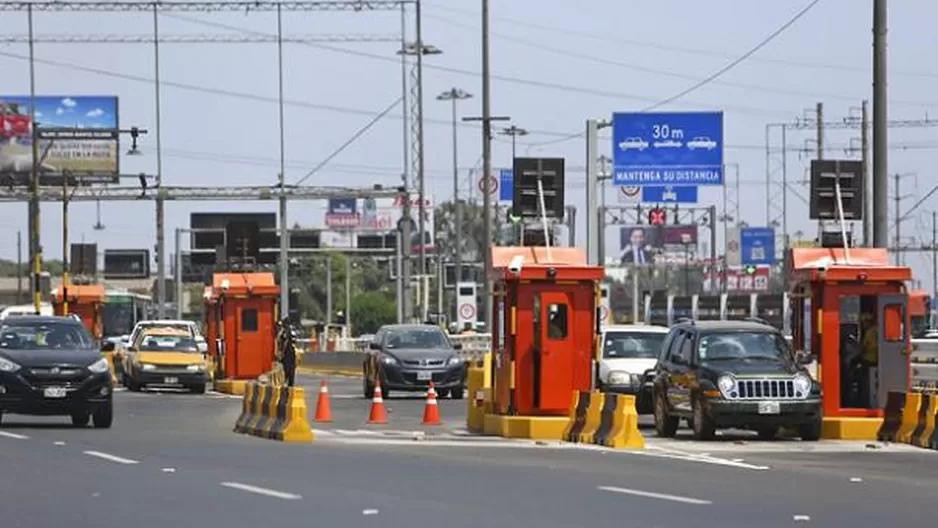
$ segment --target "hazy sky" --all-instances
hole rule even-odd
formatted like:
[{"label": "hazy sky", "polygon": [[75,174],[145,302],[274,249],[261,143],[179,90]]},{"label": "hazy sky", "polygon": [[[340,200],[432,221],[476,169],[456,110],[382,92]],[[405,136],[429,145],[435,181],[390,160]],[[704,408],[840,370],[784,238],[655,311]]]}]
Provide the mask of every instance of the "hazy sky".
[{"label": "hazy sky", "polygon": [[[567,202],[584,209],[584,143],[582,137],[558,141],[583,129],[585,117],[608,118],[614,111],[638,111],[684,90],[747,52],[808,4],[808,0],[788,1],[715,0],[708,2],[492,0],[492,113],[509,116],[531,134],[518,140],[519,155],[564,156],[567,160]],[[871,0],[825,0],[759,52],[713,82],[662,109],[725,111],[726,162],[739,164],[741,214],[750,225],[765,225],[765,124],[793,121],[823,100],[827,119],[834,121],[855,113],[862,99],[871,97]],[[277,70],[275,43],[172,44],[162,44],[164,182],[168,185],[239,185],[275,183],[278,169]],[[288,182],[297,181],[401,95],[401,73],[394,42],[285,44],[286,149]],[[152,133],[140,144],[146,156],[122,158],[123,173],[155,172],[153,44],[37,44],[37,64],[37,94],[119,96],[121,125],[148,127]],[[434,97],[455,85],[476,96],[460,105],[460,115],[477,115],[481,112],[480,2],[454,0],[424,0],[424,41],[444,51],[425,60],[426,184],[439,202],[452,197],[450,107]],[[928,58],[935,50],[932,22],[938,15],[938,4],[921,0],[889,3],[890,119],[921,118],[938,108],[938,70]],[[399,106],[306,183],[328,185],[396,184],[401,171],[402,127]],[[75,240],[97,241],[102,248],[152,248],[155,230],[151,202],[102,205],[104,231],[95,231],[95,204],[73,207],[71,233]],[[906,208],[938,182],[929,171],[938,153],[937,129],[891,129],[889,173],[902,173],[900,195]],[[399,12],[354,13],[290,13],[283,18],[285,35],[400,35]],[[152,17],[144,13],[112,14],[40,13],[34,19],[38,36],[104,34],[145,35],[152,30]],[[275,15],[267,13],[166,14],[159,19],[164,35],[275,33]],[[26,44],[0,44],[0,93],[28,94],[28,63],[22,59],[28,52]],[[172,228],[186,226],[190,211],[276,211],[276,203],[171,203],[167,205],[169,251],[172,247]],[[0,205],[0,257],[14,258],[16,231],[26,231],[26,205]],[[459,160],[464,191],[478,182],[468,180],[468,169],[480,166],[479,127],[460,125]],[[47,257],[60,258],[60,205],[43,206],[42,235]],[[807,215],[807,187],[795,186],[789,197],[789,231],[816,232]],[[925,203],[902,227],[903,238],[930,239],[932,202]],[[843,151],[859,137],[859,130],[827,131],[828,158],[860,155]],[[289,219],[307,225],[321,225],[325,204],[293,204]],[[2,13],[0,35],[26,35],[26,13]],[[802,180],[810,157],[793,149],[788,156],[789,181]],[[495,167],[510,164],[510,140],[501,137],[494,145]],[[930,257],[909,255],[925,287],[930,287]],[[813,149],[813,131],[788,133],[789,146]],[[720,188],[701,191],[701,205],[723,204]],[[606,232],[610,251],[618,247],[617,227]],[[603,139],[600,152],[609,154],[609,141]],[[607,190],[608,202],[615,202],[615,189]]]}]

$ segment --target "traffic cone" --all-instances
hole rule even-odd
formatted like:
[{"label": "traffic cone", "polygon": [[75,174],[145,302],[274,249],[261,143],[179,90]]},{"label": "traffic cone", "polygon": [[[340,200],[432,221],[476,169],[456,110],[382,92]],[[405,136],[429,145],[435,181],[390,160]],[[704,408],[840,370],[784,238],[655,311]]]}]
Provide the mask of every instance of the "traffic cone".
[{"label": "traffic cone", "polygon": [[387,424],[387,416],[383,401],[380,384],[378,381],[375,386],[373,399],[369,417],[367,424]]},{"label": "traffic cone", "polygon": [[331,407],[328,389],[326,380],[322,380],[317,405],[315,416],[314,418],[315,422],[332,422]]},{"label": "traffic cone", "polygon": [[422,425],[442,425],[440,418],[439,410],[437,400],[437,395],[433,384],[431,381],[427,394],[427,398],[423,418]]}]

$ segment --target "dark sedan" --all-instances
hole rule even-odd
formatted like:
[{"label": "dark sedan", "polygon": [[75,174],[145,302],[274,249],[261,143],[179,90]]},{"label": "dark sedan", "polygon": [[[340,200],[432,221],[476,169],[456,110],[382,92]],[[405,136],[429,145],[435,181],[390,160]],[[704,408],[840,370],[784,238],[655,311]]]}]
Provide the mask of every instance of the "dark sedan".
[{"label": "dark sedan", "polygon": [[438,395],[459,399],[463,398],[467,369],[465,362],[457,353],[461,346],[452,344],[440,328],[432,325],[387,325],[380,328],[369,345],[369,353],[363,365],[363,391],[366,398],[373,398],[376,382],[380,381],[383,396],[388,396],[392,390],[410,392],[427,390],[432,380]]},{"label": "dark sedan", "polygon": [[7,318],[0,327],[0,418],[4,413],[49,416],[70,416],[74,426],[86,426],[91,419],[96,428],[110,428],[113,418],[112,395],[113,389],[109,363],[81,322],[67,317],[35,316]]}]

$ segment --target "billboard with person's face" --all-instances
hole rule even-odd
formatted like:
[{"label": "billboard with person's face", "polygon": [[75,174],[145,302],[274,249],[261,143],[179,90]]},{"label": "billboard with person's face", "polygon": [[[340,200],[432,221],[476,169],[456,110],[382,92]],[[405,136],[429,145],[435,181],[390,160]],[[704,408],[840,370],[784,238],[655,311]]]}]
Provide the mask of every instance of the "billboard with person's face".
[{"label": "billboard with person's face", "polygon": [[623,264],[657,264],[683,262],[688,258],[693,259],[697,252],[697,240],[698,234],[696,225],[684,225],[650,226],[637,225],[620,228],[620,250],[618,260]]}]

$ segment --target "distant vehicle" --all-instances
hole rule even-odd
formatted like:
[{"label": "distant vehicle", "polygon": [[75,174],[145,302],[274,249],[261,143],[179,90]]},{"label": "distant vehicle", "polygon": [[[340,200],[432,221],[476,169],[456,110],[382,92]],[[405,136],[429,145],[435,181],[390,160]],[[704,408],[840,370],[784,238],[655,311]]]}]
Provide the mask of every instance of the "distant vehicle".
[{"label": "distant vehicle", "polygon": [[[0,322],[10,316],[14,316],[35,315],[35,308],[33,304],[25,304],[23,305],[19,305],[9,306],[0,311]],[[51,304],[44,302],[40,304],[40,315],[46,316],[50,316],[54,315],[54,310]]]},{"label": "distant vehicle", "polygon": [[[196,341],[199,352],[208,353],[208,346],[197,323],[191,321],[166,319],[168,320],[139,320],[133,325],[129,335],[120,336],[119,342],[115,344],[113,353],[114,357],[115,374],[119,379],[123,378],[124,373],[123,369],[126,363],[125,356],[130,344],[138,340],[141,333],[157,328],[181,329],[187,333]],[[112,297],[109,292],[108,297]]]},{"label": "distant vehicle", "polygon": [[126,350],[123,367],[124,383],[130,391],[137,392],[149,385],[161,386],[184,387],[195,393],[201,394],[206,391],[206,386],[210,379],[207,355],[201,351],[193,335],[186,329],[166,327],[156,327],[141,331]]},{"label": "distant vehicle", "polygon": [[426,391],[432,381],[439,396],[463,399],[467,370],[466,362],[456,353],[462,346],[451,342],[441,328],[434,325],[385,325],[380,328],[369,346],[369,352],[363,363],[363,391],[365,398],[373,398],[376,383],[380,382],[383,397],[387,397],[391,391]]},{"label": "distant vehicle", "polygon": [[50,416],[70,416],[73,424],[82,427],[93,421],[94,428],[110,428],[113,420],[112,394],[113,388],[108,361],[102,355],[96,343],[82,323],[69,317],[41,316],[20,316],[4,320],[0,326],[0,418],[5,413]]},{"label": "distant vehicle", "polygon": [[699,137],[694,137],[691,141],[687,142],[687,147],[691,150],[699,149],[712,150],[717,147],[717,143],[708,137],[702,136],[697,136]]},{"label": "distant vehicle", "polygon": [[107,289],[105,295],[105,299],[102,311],[103,329],[104,338],[111,338],[125,336],[129,336],[138,322],[146,319],[154,300],[149,296],[123,290],[113,290]]},{"label": "distant vehicle", "polygon": [[667,327],[647,325],[611,325],[604,328],[601,335],[602,357],[600,361],[599,380],[599,391],[636,395],[637,412],[648,415],[651,411],[651,400],[654,371],[662,344],[669,331]]},{"label": "distant vehicle", "polygon": [[649,143],[638,137],[630,137],[619,143],[620,149],[625,150],[637,150],[642,151],[649,147]]},{"label": "distant vehicle", "polygon": [[821,386],[810,376],[805,367],[811,360],[811,356],[803,353],[796,356],[779,330],[766,323],[754,321],[685,321],[672,326],[662,346],[655,371],[653,385],[653,411],[657,436],[673,437],[681,419],[687,420],[697,440],[712,439],[719,428],[737,428],[755,430],[761,439],[773,439],[781,426],[794,429],[803,441],[818,441],[822,430]]}]

